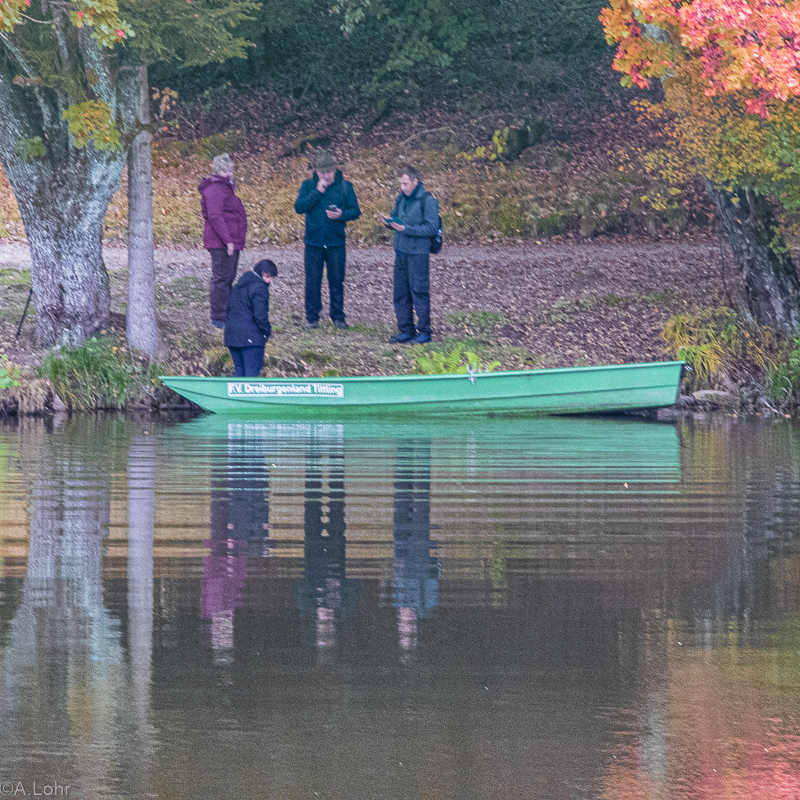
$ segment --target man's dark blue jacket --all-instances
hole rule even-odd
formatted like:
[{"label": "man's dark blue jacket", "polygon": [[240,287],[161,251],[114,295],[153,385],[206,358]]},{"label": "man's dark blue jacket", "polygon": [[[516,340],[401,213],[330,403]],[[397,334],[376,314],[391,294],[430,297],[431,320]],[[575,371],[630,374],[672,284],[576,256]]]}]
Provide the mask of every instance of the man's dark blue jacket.
[{"label": "man's dark blue jacket", "polygon": [[[331,247],[344,246],[346,242],[345,233],[346,222],[358,219],[361,213],[352,183],[343,179],[341,171],[336,170],[334,180],[322,194],[317,189],[319,178],[316,172],[302,183],[294,207],[297,214],[305,214],[306,218],[305,235],[304,240],[306,244],[319,247]],[[334,205],[342,210],[340,219],[332,220],[327,217],[326,210],[329,205]]]}]

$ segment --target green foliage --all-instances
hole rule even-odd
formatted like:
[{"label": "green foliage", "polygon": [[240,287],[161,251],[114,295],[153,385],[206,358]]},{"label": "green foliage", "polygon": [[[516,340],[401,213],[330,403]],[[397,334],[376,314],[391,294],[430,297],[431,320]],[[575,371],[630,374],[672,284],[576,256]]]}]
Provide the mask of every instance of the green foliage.
[{"label": "green foliage", "polygon": [[246,28],[257,46],[247,51],[247,63],[229,61],[220,68],[210,67],[180,76],[174,70],[161,68],[155,74],[157,82],[179,88],[185,98],[230,81],[274,87],[288,100],[290,113],[310,94],[323,101],[338,99],[363,108],[370,102],[379,114],[400,107],[412,107],[428,99],[454,99],[473,117],[500,98],[533,98],[545,91],[585,91],[588,60],[599,63],[607,51],[597,17],[604,0],[527,0],[523,3],[469,0],[261,0],[256,22]]},{"label": "green foliage", "polygon": [[673,347],[677,358],[686,361],[692,368],[691,389],[720,386],[727,387],[753,375],[760,376],[773,400],[786,405],[800,401],[800,339],[786,337],[765,327],[758,327],[739,316],[733,309],[716,307],[694,314],[677,315],[668,320],[661,334]]},{"label": "green foliage", "polygon": [[91,338],[78,347],[61,349],[51,352],[39,366],[39,376],[48,378],[57,392],[69,407],[76,410],[122,409],[135,391],[141,391],[150,384],[158,373],[157,365],[149,364],[145,366],[126,360],[120,350],[105,339]]},{"label": "green foliage", "polygon": [[20,371],[19,367],[10,362],[8,358],[5,354],[0,354],[0,388],[10,388],[19,386],[20,382]]},{"label": "green foliage", "polygon": [[47,150],[41,136],[26,138],[22,138],[17,141],[14,148],[15,154],[24,161],[31,162],[37,158],[41,158],[47,155]]},{"label": "green foliage", "polygon": [[800,338],[793,338],[783,359],[774,363],[769,371],[769,381],[770,393],[773,400],[796,405],[800,402]]},{"label": "green foliage", "polygon": [[696,388],[709,385],[723,368],[730,357],[741,355],[745,340],[750,335],[745,332],[737,315],[731,308],[712,308],[696,314],[677,315],[669,319],[662,330],[662,336],[675,350],[676,358],[687,362],[693,369]]},{"label": "green foliage", "polygon": [[260,3],[249,0],[207,0],[191,2],[184,0],[120,0],[120,12],[130,21],[137,38],[131,43],[140,58],[146,63],[165,61],[178,61],[184,67],[191,67],[245,56],[249,42],[239,34],[253,22],[260,9]]},{"label": "green foliage", "polygon": [[493,361],[486,365],[482,363],[480,356],[471,350],[467,350],[463,342],[458,342],[448,351],[442,351],[435,349],[427,350],[421,346],[414,346],[413,351],[413,373],[422,375],[453,374],[472,372],[491,372],[501,365],[499,361]]}]

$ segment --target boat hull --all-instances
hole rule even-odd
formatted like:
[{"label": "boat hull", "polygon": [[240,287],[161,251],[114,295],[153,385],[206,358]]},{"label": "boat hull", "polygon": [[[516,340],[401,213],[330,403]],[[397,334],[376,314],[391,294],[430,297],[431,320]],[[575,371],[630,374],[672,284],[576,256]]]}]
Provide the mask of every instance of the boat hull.
[{"label": "boat hull", "polygon": [[161,376],[164,385],[207,411],[267,418],[344,418],[378,414],[406,416],[410,413],[427,416],[462,414],[565,414],[625,411],[664,407],[675,404],[683,361],[486,373],[473,375],[418,375],[300,379]]}]

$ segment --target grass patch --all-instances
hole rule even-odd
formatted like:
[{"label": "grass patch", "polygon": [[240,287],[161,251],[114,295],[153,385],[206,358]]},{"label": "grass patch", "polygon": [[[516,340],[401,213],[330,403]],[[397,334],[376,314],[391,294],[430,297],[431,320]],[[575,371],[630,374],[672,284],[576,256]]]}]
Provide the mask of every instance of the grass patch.
[{"label": "grass patch", "polygon": [[452,312],[446,315],[446,320],[452,325],[466,328],[473,331],[482,332],[489,332],[500,326],[508,323],[508,319],[503,314],[494,311],[472,310]]},{"label": "grass patch", "polygon": [[299,357],[305,362],[310,364],[321,365],[329,363],[331,359],[328,355],[312,350],[304,350],[299,353]]},{"label": "grass patch", "polygon": [[4,354],[0,354],[0,388],[5,389],[20,386],[20,368],[16,365],[9,361],[8,357]]},{"label": "grass patch", "polygon": [[31,282],[31,275],[29,270],[24,270],[17,268],[4,268],[0,270],[0,286],[10,286],[21,287],[26,289],[30,288]]},{"label": "grass patch", "polygon": [[207,302],[208,290],[197,278],[190,276],[182,276],[165,285],[159,286],[156,291],[156,304],[158,309],[179,308],[200,308]]},{"label": "grass patch", "polygon": [[63,399],[68,408],[75,410],[122,409],[137,394],[147,393],[154,384],[159,371],[158,365],[137,363],[128,350],[117,347],[108,339],[91,338],[79,347],[65,348],[51,352],[39,366],[39,376],[49,379],[58,395]]}]

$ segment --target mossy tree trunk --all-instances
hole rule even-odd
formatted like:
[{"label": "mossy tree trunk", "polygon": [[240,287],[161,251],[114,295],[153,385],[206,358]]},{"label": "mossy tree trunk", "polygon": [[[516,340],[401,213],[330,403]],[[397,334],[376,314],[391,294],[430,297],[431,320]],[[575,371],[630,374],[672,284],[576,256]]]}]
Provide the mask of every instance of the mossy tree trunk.
[{"label": "mossy tree trunk", "polygon": [[732,249],[735,263],[742,277],[748,309],[758,324],[789,334],[800,333],[800,280],[789,250],[780,234],[777,222],[767,201],[763,197],[743,188],[736,188],[731,192],[706,179],[706,187],[715,204],[727,240]]},{"label": "mossy tree trunk", "polygon": [[[27,236],[32,262],[32,282],[36,314],[36,338],[39,346],[77,345],[108,324],[110,309],[109,279],[104,265],[102,249],[105,216],[114,192],[118,189],[125,158],[126,129],[131,131],[130,72],[117,72],[112,61],[104,55],[88,28],[77,30],[70,25],[69,9],[52,5],[51,26],[23,25],[4,37],[0,58],[0,160],[13,188]],[[87,108],[106,108],[109,119],[117,121],[121,144],[103,149],[108,143],[88,133],[84,141],[71,131],[65,113],[88,100]],[[42,58],[34,62],[42,35],[54,48],[53,56],[62,75],[89,75],[85,84],[77,77],[48,85],[38,74]]]},{"label": "mossy tree trunk", "polygon": [[73,153],[66,163],[54,165],[43,159],[31,164],[12,159],[4,160],[6,171],[15,193],[26,232],[32,260],[32,283],[36,313],[36,339],[39,346],[78,345],[108,324],[110,309],[109,278],[103,261],[102,244],[105,217],[108,206],[118,185],[124,159],[121,153],[97,153],[89,146]]}]

